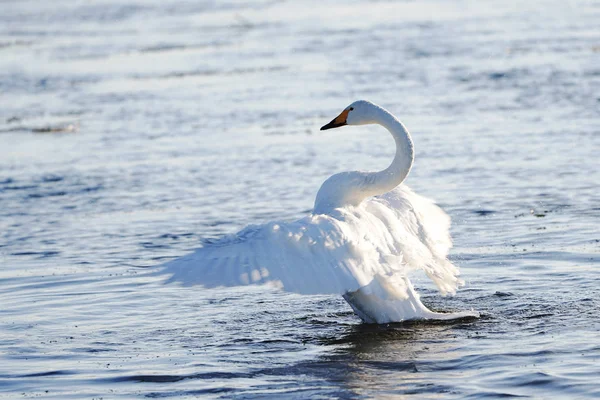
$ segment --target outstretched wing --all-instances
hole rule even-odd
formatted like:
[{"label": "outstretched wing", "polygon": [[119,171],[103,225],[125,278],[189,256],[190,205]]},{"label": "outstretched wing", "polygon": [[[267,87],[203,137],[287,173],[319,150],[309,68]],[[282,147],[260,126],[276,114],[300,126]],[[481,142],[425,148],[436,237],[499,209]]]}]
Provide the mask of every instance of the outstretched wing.
[{"label": "outstretched wing", "polygon": [[340,294],[357,289],[369,283],[375,274],[387,271],[385,267],[375,263],[365,263],[361,251],[353,239],[353,229],[348,223],[326,215],[310,215],[293,223],[273,222],[263,225],[250,225],[235,235],[230,235],[208,243],[193,253],[167,263],[163,272],[172,274],[170,281],[180,282],[185,285],[199,284],[208,287],[271,283],[282,286],[285,290],[305,294]]},{"label": "outstretched wing", "polygon": [[446,259],[451,243],[449,236],[449,217],[431,201],[414,193],[407,186],[401,186],[388,193],[366,200],[360,206],[339,208],[329,214],[311,215],[291,223],[273,222],[263,225],[252,225],[235,234],[210,242],[191,254],[167,263],[164,272],[171,274],[170,281],[177,281],[185,285],[200,284],[206,287],[275,283],[286,290],[306,294],[343,294],[368,285],[377,276],[406,275],[412,270],[423,269],[443,293],[454,293],[461,281],[457,279],[458,269]]}]

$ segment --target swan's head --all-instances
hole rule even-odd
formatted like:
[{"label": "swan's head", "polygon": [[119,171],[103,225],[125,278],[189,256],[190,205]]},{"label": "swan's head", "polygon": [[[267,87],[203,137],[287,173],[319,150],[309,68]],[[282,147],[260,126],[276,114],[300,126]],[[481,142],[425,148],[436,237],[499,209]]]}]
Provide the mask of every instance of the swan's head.
[{"label": "swan's head", "polygon": [[325,130],[340,127],[346,125],[359,125],[372,124],[375,120],[374,115],[381,108],[376,105],[366,100],[358,100],[348,106],[335,118],[329,123],[320,128],[320,130]]}]

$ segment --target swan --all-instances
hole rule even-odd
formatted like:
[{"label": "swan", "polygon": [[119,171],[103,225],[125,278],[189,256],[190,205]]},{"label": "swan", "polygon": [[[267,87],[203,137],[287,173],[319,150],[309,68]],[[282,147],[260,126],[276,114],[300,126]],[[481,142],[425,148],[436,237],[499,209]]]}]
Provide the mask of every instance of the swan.
[{"label": "swan", "polygon": [[363,322],[380,324],[415,319],[450,319],[479,316],[475,311],[444,313],[430,311],[421,301],[408,276],[411,271],[422,270],[435,284],[442,294],[454,294],[463,283],[458,277],[459,269],[446,258],[452,244],[449,234],[450,217],[430,200],[415,193],[403,184],[414,162],[414,146],[409,132],[397,118],[382,107],[363,99],[351,104],[320,130],[326,130],[349,125],[379,124],[389,131],[395,140],[396,154],[389,167],[379,172],[344,172],[333,175],[323,183],[316,196],[313,212],[294,222],[275,221],[260,225],[249,225],[238,233],[207,242],[195,252],[167,263],[164,269],[170,276],[167,282],[180,282],[185,285],[201,284],[206,288],[255,284],[268,284],[290,291],[303,294],[341,294]]}]

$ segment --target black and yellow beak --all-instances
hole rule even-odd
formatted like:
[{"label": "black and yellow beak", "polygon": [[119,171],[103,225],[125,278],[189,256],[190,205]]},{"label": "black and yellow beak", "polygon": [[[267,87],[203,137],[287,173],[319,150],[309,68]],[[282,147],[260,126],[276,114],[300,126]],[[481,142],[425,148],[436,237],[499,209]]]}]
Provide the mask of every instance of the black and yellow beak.
[{"label": "black and yellow beak", "polygon": [[321,127],[320,130],[326,130],[339,127],[346,125],[347,125],[347,117],[350,110],[346,109],[335,118],[329,123]]}]

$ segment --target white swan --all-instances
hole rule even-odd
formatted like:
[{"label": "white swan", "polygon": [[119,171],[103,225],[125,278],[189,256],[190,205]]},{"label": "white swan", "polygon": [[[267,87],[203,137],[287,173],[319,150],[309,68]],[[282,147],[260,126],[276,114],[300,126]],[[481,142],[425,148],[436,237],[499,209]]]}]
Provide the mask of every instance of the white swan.
[{"label": "white swan", "polygon": [[422,269],[443,294],[454,293],[462,283],[458,278],[459,270],[446,258],[451,242],[449,235],[450,218],[431,201],[416,194],[402,183],[410,171],[414,157],[414,148],[410,135],[401,122],[386,110],[370,102],[362,100],[353,103],[321,130],[348,125],[381,124],[393,135],[396,146],[396,155],[390,166],[381,172],[345,172],[333,175],[324,182],[317,194],[313,213],[295,222],[272,222],[262,225],[252,225],[235,234],[207,243],[195,252],[166,264],[166,271],[172,275],[169,281],[179,281],[185,284],[201,284],[208,287],[271,283],[290,291],[307,294],[337,293],[342,295],[362,320],[369,323],[384,323],[415,319],[451,319],[479,315],[473,311],[450,313],[432,312],[423,305],[407,276],[410,271]]}]

